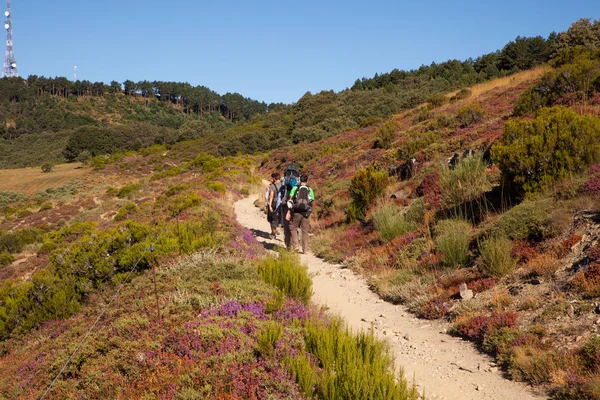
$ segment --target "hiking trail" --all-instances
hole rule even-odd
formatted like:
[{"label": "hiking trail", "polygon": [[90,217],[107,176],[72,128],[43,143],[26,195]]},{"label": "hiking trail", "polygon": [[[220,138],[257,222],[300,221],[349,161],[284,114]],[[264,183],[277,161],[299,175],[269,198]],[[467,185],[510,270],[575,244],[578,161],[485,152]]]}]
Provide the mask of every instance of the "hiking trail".
[{"label": "hiking trail", "polygon": [[[389,342],[398,366],[402,366],[409,383],[414,380],[421,393],[424,389],[427,400],[533,400],[548,399],[547,395],[535,392],[527,385],[505,379],[492,359],[476,350],[473,344],[445,333],[449,325],[443,322],[421,320],[412,315],[402,306],[385,302],[372,292],[363,278],[340,265],[332,265],[309,253],[300,255],[301,262],[306,265],[313,281],[313,302],[326,306],[329,310],[342,316],[350,327],[355,331],[373,328],[376,336]],[[265,214],[254,205],[256,194],[238,201],[234,205],[237,221],[243,226],[251,230],[258,241],[268,249],[284,246],[281,232],[277,240],[269,240],[270,227]]]}]

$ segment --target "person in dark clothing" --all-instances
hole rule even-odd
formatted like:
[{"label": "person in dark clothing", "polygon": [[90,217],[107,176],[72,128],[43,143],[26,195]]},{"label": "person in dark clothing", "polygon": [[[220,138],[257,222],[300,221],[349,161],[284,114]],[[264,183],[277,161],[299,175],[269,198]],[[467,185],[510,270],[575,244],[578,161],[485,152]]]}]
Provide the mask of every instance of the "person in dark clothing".
[{"label": "person in dark clothing", "polygon": [[291,244],[294,250],[298,250],[298,228],[302,233],[302,253],[308,252],[308,238],[310,230],[310,215],[312,212],[312,207],[314,200],[314,192],[308,185],[308,176],[304,173],[300,178],[300,185],[293,188],[290,194],[290,199],[288,202],[288,210],[285,218],[290,222],[291,240]]},{"label": "person in dark clothing", "polygon": [[279,173],[273,173],[271,179],[271,183],[269,191],[269,195],[267,215],[267,219],[270,223],[271,229],[270,239],[276,239],[278,234],[277,229],[279,222],[279,217],[277,213],[278,205],[278,193],[281,186],[281,179]]}]

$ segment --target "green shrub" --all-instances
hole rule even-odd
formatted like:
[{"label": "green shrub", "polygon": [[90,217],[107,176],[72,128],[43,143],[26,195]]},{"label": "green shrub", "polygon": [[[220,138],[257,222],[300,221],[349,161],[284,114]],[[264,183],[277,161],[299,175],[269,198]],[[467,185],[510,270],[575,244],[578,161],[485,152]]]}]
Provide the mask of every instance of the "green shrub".
[{"label": "green shrub", "polygon": [[185,210],[200,205],[202,202],[202,198],[195,192],[191,192],[185,195],[179,195],[169,200],[168,210],[170,211],[172,218],[178,215]]},{"label": "green shrub", "polygon": [[444,265],[448,267],[465,266],[469,260],[469,249],[471,224],[464,220],[443,220],[438,222],[436,229],[436,234],[435,241],[438,251],[442,253],[442,261]]},{"label": "green shrub", "polygon": [[416,223],[407,221],[400,207],[391,202],[384,202],[386,201],[380,203],[373,213],[373,219],[375,228],[380,234],[381,238],[384,242],[388,242],[397,237],[413,230],[416,229]]},{"label": "green shrub", "polygon": [[464,128],[476,123],[480,122],[484,119],[485,115],[485,111],[479,104],[473,103],[475,104],[466,105],[462,107],[457,111],[456,118],[460,125],[460,126]]},{"label": "green shrub", "polygon": [[503,237],[491,237],[478,244],[480,256],[479,263],[479,267],[481,271],[488,275],[496,277],[502,277],[508,275],[516,266],[516,261],[512,254],[513,244],[511,240]]},{"label": "green shrub", "polygon": [[455,95],[451,98],[451,101],[463,100],[471,96],[472,94],[471,90],[466,88],[463,88]]},{"label": "green shrub", "polygon": [[449,208],[480,199],[486,192],[492,190],[492,184],[486,172],[487,166],[480,153],[476,153],[463,159],[453,169],[445,168],[441,168],[439,184],[442,190],[442,201],[445,207]]},{"label": "green shrub", "polygon": [[52,203],[45,203],[41,205],[39,211],[44,211],[52,209],[53,207]]},{"label": "green shrub", "polygon": [[211,181],[206,184],[207,187],[213,191],[219,193],[224,193],[228,190],[227,189],[224,183],[216,181]]},{"label": "green shrub", "polygon": [[258,264],[258,270],[259,274],[264,281],[279,289],[288,296],[295,298],[307,304],[311,298],[312,292],[312,282],[305,267],[300,264],[298,257],[284,253],[283,252],[278,258],[267,258]]},{"label": "green shrub", "polygon": [[131,183],[121,187],[117,193],[117,197],[122,198],[131,198],[133,197],[135,193],[139,192],[141,188],[141,184],[137,183]]},{"label": "green shrub", "polygon": [[0,252],[5,252],[15,254],[21,252],[26,245],[37,243],[42,241],[45,233],[41,230],[36,228],[24,228],[24,229],[11,232],[6,232],[0,231]]},{"label": "green shrub", "polygon": [[493,222],[483,230],[483,236],[499,236],[508,238],[517,241],[524,240],[539,241],[553,237],[560,232],[554,224],[551,218],[553,203],[551,199],[547,200],[526,200],[504,213],[498,220]]},{"label": "green shrub", "polygon": [[165,196],[170,197],[180,193],[184,191],[189,188],[189,185],[181,184],[177,184],[175,185],[171,185],[165,193]]},{"label": "green shrub", "polygon": [[117,213],[114,218],[114,221],[121,221],[126,219],[131,215],[139,211],[139,210],[138,206],[134,203],[127,203],[119,209]]},{"label": "green shrub", "polygon": [[407,211],[405,216],[407,221],[412,222],[418,224],[422,223],[426,212],[426,208],[425,201],[421,197],[411,201],[410,205]]},{"label": "green shrub", "polygon": [[388,182],[387,172],[376,170],[372,165],[367,168],[357,171],[351,180],[349,191],[352,200],[350,206],[347,210],[347,215],[350,221],[360,220],[364,219],[369,206],[374,203],[377,199],[383,195]]},{"label": "green shrub", "polygon": [[430,108],[436,108],[448,103],[449,100],[444,94],[440,93],[433,93],[427,100],[428,105],[429,104]]},{"label": "green shrub", "polygon": [[0,266],[5,266],[11,264],[13,261],[14,263],[14,258],[10,253],[6,252],[0,252]]},{"label": "green shrub", "polygon": [[515,120],[507,122],[500,143],[495,144],[492,148],[491,153],[493,161],[498,165],[506,182],[514,182],[517,188],[527,191],[537,191],[544,187],[549,186],[573,174],[583,173],[591,165],[600,159],[600,119],[592,117],[580,115],[573,111],[564,107],[554,107],[549,109],[541,109],[534,120]]},{"label": "green shrub", "polygon": [[305,353],[300,353],[294,357],[286,360],[286,362],[289,366],[290,372],[298,385],[299,390],[308,398],[313,398],[315,384],[317,383],[318,376],[312,365],[309,357]]},{"label": "green shrub", "polygon": [[389,148],[397,133],[399,129],[399,124],[394,120],[388,120],[383,126],[379,127],[375,130],[375,135],[377,139],[375,147],[387,149]]},{"label": "green shrub", "polygon": [[[419,397],[415,386],[410,388],[401,370],[397,376],[394,372],[393,356],[388,346],[375,338],[371,331],[354,334],[342,324],[341,320],[335,319],[328,324],[324,324],[316,321],[308,321],[305,327],[305,335],[306,351],[315,356],[318,361],[322,371],[316,378],[314,398],[327,399],[358,399],[367,398],[375,400],[401,400],[410,399],[415,400]],[[313,376],[309,374],[303,374],[305,388]],[[303,368],[307,368],[305,360]],[[300,367],[296,366],[296,372]]]},{"label": "green shrub", "polygon": [[54,165],[51,163],[43,163],[41,167],[42,172],[47,173],[51,172],[54,168]]},{"label": "green shrub", "polygon": [[273,321],[270,321],[263,330],[258,333],[257,340],[257,351],[263,358],[272,356],[275,349],[276,343],[282,336],[283,328],[281,324]]},{"label": "green shrub", "polygon": [[421,132],[412,134],[406,142],[400,145],[396,152],[396,158],[399,160],[405,161],[415,156],[415,154],[425,149],[431,145],[441,140],[440,136],[435,133],[431,132]]}]

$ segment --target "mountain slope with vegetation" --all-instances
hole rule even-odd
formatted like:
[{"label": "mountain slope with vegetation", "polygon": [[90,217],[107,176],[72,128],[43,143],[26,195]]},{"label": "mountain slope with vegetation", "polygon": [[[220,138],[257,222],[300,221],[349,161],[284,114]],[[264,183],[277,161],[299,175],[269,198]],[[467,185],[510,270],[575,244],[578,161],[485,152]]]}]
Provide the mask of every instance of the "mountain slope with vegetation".
[{"label": "mountain slope with vegetation", "polygon": [[293,161],[309,174],[318,199],[316,229],[313,251],[328,260],[341,263],[367,276],[374,291],[388,301],[404,304],[420,318],[449,320],[454,326],[452,333],[477,343],[481,350],[493,355],[511,378],[546,387],[555,399],[594,399],[600,397],[597,384],[600,380],[598,306],[597,252],[600,245],[598,174],[600,156],[600,23],[584,20],[558,36],[557,43],[570,43],[555,54],[549,66],[507,77],[449,95],[432,98],[427,103],[369,127],[350,131],[312,145],[297,146],[274,151],[261,168],[265,176]]},{"label": "mountain slope with vegetation", "polygon": [[592,399],[600,397],[599,326],[596,316],[599,287],[600,71],[600,23],[581,19],[567,31],[547,38],[519,38],[497,53],[461,63],[452,61],[410,72],[385,74],[357,81],[351,90],[304,95],[295,105],[265,105],[236,95],[216,97],[206,88],[159,82],[92,84],[37,78],[2,81],[3,161],[18,162],[27,153],[27,165],[49,160],[31,150],[31,143],[51,144],[52,160],[86,161],[86,166],[18,170],[0,185],[0,396],[8,398],[61,398],[79,396],[94,398],[343,398],[416,399],[420,395],[396,372],[387,347],[368,333],[354,335],[339,321],[310,304],[311,281],[296,257],[285,252],[272,259],[251,234],[234,222],[232,201],[263,190],[261,179],[295,161],[310,176],[317,198],[313,252],[365,274],[375,292],[386,300],[405,304],[420,318],[451,320],[454,332],[495,356],[511,378],[543,386],[559,399]]}]

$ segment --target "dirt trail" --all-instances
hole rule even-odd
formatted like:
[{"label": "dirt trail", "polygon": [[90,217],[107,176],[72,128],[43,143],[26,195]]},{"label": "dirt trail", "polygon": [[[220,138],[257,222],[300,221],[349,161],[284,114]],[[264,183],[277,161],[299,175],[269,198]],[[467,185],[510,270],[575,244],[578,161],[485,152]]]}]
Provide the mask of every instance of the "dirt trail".
[{"label": "dirt trail", "polygon": [[[444,333],[448,326],[438,322],[419,320],[406,311],[404,307],[384,302],[369,289],[363,278],[340,266],[327,263],[311,254],[303,254],[300,261],[307,266],[313,280],[313,301],[326,306],[332,311],[341,315],[354,330],[368,329],[372,326],[377,337],[389,341],[395,354],[397,363],[403,366],[406,375],[410,382],[414,378],[419,388],[424,388],[427,399],[462,400],[478,399],[489,400],[511,400],[548,399],[546,395],[533,392],[528,386],[504,379],[492,359],[478,352],[470,343]],[[263,212],[253,205],[256,197],[252,196],[234,203],[238,222],[254,232],[257,239],[269,249],[283,245],[282,240],[268,240],[269,225]]]}]

